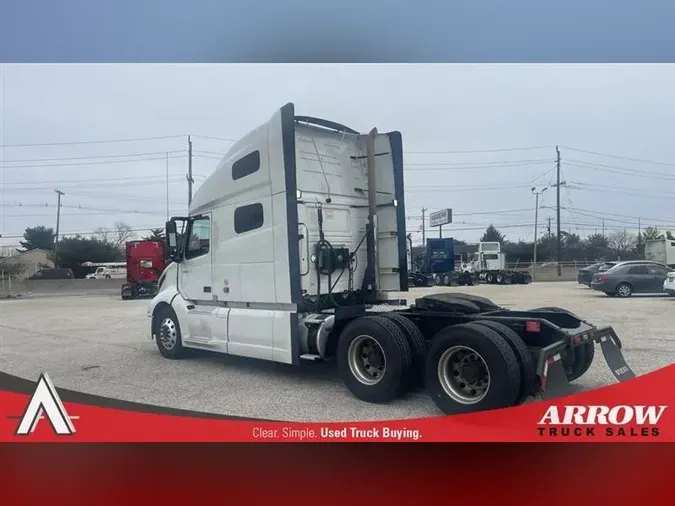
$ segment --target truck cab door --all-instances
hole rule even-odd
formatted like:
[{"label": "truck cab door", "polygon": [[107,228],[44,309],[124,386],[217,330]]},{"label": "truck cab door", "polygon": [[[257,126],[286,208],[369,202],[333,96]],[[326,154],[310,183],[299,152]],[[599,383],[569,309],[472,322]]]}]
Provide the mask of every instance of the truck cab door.
[{"label": "truck cab door", "polygon": [[212,301],[212,247],[211,243],[212,229],[212,221],[209,215],[203,215],[189,222],[187,229],[183,238],[185,243],[183,260],[179,265],[179,290],[185,299],[193,301]]}]

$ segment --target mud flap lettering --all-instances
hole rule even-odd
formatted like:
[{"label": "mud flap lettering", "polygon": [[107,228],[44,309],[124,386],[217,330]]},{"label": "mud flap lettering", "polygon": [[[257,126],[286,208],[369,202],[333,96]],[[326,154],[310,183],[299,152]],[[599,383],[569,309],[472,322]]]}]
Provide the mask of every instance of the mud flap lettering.
[{"label": "mud flap lettering", "polygon": [[602,329],[594,339],[600,343],[603,355],[607,364],[618,381],[623,382],[635,378],[635,374],[627,364],[622,353],[615,334],[611,327]]}]

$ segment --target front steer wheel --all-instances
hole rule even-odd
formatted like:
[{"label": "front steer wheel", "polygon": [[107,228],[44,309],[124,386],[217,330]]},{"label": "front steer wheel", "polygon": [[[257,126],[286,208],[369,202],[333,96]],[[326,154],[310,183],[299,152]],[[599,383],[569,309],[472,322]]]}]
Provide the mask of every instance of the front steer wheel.
[{"label": "front steer wheel", "polygon": [[182,359],[186,354],[186,350],[182,345],[182,340],[180,326],[175,312],[168,306],[162,306],[156,310],[153,321],[154,323],[153,333],[158,349],[163,356],[170,359]]},{"label": "front steer wheel", "polygon": [[356,319],[346,326],[340,336],[337,347],[336,359],[339,376],[349,391],[360,400],[372,403],[386,403],[404,394],[410,383],[413,366],[413,354],[406,336],[399,326],[390,319],[378,316],[369,316]]},{"label": "front steer wheel", "polygon": [[462,324],[448,327],[437,333],[432,342],[425,368],[425,380],[428,392],[436,406],[445,414],[458,414],[509,407],[516,405],[521,389],[521,372],[518,360],[510,345],[496,332],[484,326],[473,324]]}]

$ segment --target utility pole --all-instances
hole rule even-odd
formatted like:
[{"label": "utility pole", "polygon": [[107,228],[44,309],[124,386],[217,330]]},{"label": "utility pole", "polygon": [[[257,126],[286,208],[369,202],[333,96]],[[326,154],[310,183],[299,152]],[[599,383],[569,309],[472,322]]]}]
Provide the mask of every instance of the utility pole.
[{"label": "utility pole", "polygon": [[[532,279],[537,280],[535,275],[537,260],[537,251],[538,229],[538,218],[539,200],[539,196],[545,192],[549,188],[545,187],[539,191],[536,190],[536,186],[530,189],[535,196],[535,212],[534,235],[533,265],[532,275]],[[550,224],[549,229],[550,231]],[[550,223],[550,217],[549,220]]]},{"label": "utility pole", "polygon": [[422,215],[422,240],[423,246],[426,246],[425,235],[425,229],[426,217],[425,219],[427,208],[422,207],[424,208],[421,209]]},{"label": "utility pole", "polygon": [[560,190],[561,186],[560,175],[560,166],[561,168],[560,159],[560,151],[558,146],[556,146],[556,152],[557,156],[556,163],[556,179],[557,201],[556,205],[557,219],[557,272],[559,278],[562,274],[561,267],[561,239],[560,216]]},{"label": "utility pole", "polygon": [[65,193],[57,189],[53,190],[58,194],[57,201],[57,211],[56,230],[55,234],[54,255],[54,259],[55,267],[58,267],[58,260],[57,251],[59,238],[60,220],[61,198]]},{"label": "utility pole", "polygon": [[168,222],[170,218],[170,214],[169,193],[169,154],[170,153],[166,152],[166,219]]},{"label": "utility pole", "polygon": [[188,135],[188,173],[187,177],[188,185],[188,209],[190,205],[192,200],[192,186],[194,181],[192,174],[192,143],[190,135]]}]

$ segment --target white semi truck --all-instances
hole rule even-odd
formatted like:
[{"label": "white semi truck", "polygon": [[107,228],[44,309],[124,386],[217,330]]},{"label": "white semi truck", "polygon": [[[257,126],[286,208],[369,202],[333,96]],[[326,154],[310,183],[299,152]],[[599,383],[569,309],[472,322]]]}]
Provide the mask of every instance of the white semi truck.
[{"label": "white semi truck", "polygon": [[[506,254],[501,251],[501,244],[498,242],[486,242],[478,242],[477,251],[471,254],[468,261],[461,264],[460,269],[461,272],[471,274],[473,279],[490,284],[527,284],[532,281],[531,276],[528,272],[524,271],[510,270],[506,269]],[[460,285],[467,284],[464,278],[460,279]]]},{"label": "white semi truck", "polygon": [[440,410],[448,414],[506,407],[522,403],[530,395],[559,395],[570,390],[569,382],[584,374],[592,362],[596,343],[600,343],[608,363],[619,382],[635,376],[622,357],[620,341],[611,327],[599,328],[564,310],[553,307],[522,311],[505,309],[484,298],[454,292],[421,297],[410,308],[397,301],[408,288],[403,171],[402,135],[398,132],[364,134],[332,121],[296,115],[293,104],[286,104],[267,121],[237,142],[194,196],[187,217],[172,218],[166,225],[167,254],[172,261],[159,279],[159,290],[148,308],[152,337],[163,356],[178,360],[192,348],[291,364],[304,360],[336,360],[338,373],[349,391],[364,402],[385,403],[423,384]]}]

